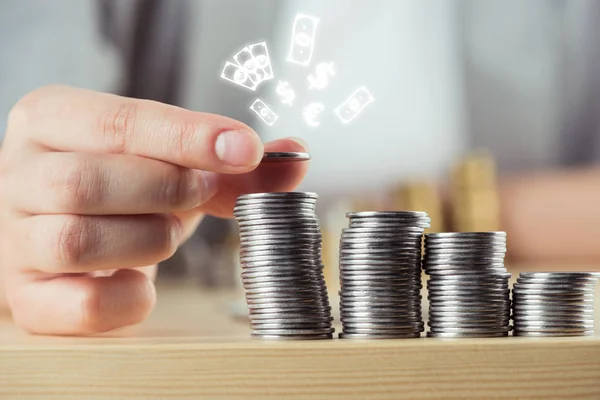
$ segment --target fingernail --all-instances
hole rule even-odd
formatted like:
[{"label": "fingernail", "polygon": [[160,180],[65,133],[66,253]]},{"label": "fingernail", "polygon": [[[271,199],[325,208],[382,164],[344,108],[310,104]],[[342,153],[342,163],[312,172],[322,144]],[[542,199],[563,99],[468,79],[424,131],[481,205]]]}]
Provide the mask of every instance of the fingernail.
[{"label": "fingernail", "polygon": [[288,139],[297,143],[301,146],[302,146],[305,151],[308,151],[308,144],[302,139],[295,137],[290,137]]},{"label": "fingernail", "polygon": [[259,137],[254,131],[227,131],[220,134],[217,139],[215,145],[215,149],[217,157],[226,164],[237,167],[252,166],[259,164],[263,155],[263,147]]}]

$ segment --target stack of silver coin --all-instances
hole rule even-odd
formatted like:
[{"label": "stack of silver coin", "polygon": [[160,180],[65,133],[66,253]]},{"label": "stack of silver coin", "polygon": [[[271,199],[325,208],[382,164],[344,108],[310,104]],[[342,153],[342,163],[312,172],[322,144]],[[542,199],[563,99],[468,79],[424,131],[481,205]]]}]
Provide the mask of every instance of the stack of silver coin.
[{"label": "stack of silver coin", "polygon": [[594,295],[597,279],[594,273],[572,272],[529,272],[520,274],[513,288],[513,323],[515,336],[585,336],[594,334]]},{"label": "stack of silver coin", "polygon": [[343,229],[340,241],[340,317],[343,328],[339,338],[417,338],[425,330],[421,310],[421,248],[424,229],[430,227],[430,220],[425,212],[397,212],[368,212],[348,213],[349,228]]},{"label": "stack of silver coin", "polygon": [[428,337],[494,337],[507,336],[510,330],[510,292],[509,283],[510,275],[503,264],[506,250],[506,232],[458,232],[456,233],[433,233],[425,235],[425,254],[422,267],[429,276],[427,284],[429,304]]},{"label": "stack of silver coin", "polygon": [[234,215],[239,227],[240,241],[240,262],[242,266],[242,280],[245,291],[253,337],[265,339],[331,339],[333,332],[331,311],[324,278],[321,251],[322,238],[318,219],[315,212],[317,195],[313,193],[290,192],[292,193],[264,193],[243,195],[238,198],[234,210]]}]

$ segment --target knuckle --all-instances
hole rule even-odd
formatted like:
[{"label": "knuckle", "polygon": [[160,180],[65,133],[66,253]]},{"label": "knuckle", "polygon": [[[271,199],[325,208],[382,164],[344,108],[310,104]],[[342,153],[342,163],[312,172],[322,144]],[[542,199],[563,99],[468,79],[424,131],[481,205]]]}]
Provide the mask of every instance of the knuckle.
[{"label": "knuckle", "polygon": [[176,121],[172,120],[168,128],[167,137],[174,138],[175,145],[173,150],[177,152],[176,156],[180,159],[186,159],[194,150],[194,143],[198,130],[198,126],[187,118],[184,117]]},{"label": "knuckle", "polygon": [[67,170],[60,174],[58,185],[52,189],[57,193],[58,202],[57,206],[61,211],[72,212],[77,212],[89,210],[93,206],[102,202],[103,195],[96,170],[91,162],[83,156],[77,156],[64,168]]},{"label": "knuckle", "polygon": [[75,215],[70,215],[63,218],[54,246],[55,250],[55,258],[61,266],[75,267],[79,265],[88,251],[90,245],[89,234],[84,217]]},{"label": "knuckle", "polygon": [[108,151],[115,153],[127,153],[135,127],[138,111],[138,106],[135,102],[127,101],[117,105],[101,115],[98,125],[100,133],[103,139],[108,145]]},{"label": "knuckle", "polygon": [[22,99],[15,104],[9,112],[7,118],[7,130],[17,129],[26,125],[29,118],[29,108]]},{"label": "knuckle", "polygon": [[178,232],[180,229],[178,222],[175,217],[166,217],[161,219],[160,233],[156,236],[159,240],[157,247],[159,251],[159,257],[163,260],[172,256],[176,251],[179,245],[179,236]]},{"label": "knuckle", "polygon": [[189,174],[187,170],[177,166],[173,166],[167,173],[163,174],[159,188],[159,203],[165,205],[171,209],[183,209],[189,202],[188,190],[189,182]]},{"label": "knuckle", "polygon": [[47,86],[42,86],[26,94],[18,100],[9,112],[7,120],[7,130],[10,130],[25,127],[34,118],[36,113],[43,108],[45,101],[54,94],[65,89],[65,87],[58,85],[45,85]]}]

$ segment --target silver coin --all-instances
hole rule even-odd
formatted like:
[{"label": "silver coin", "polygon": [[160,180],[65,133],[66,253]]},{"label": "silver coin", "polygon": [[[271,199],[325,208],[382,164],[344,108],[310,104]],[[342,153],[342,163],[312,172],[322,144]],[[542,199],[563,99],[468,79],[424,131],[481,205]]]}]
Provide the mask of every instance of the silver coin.
[{"label": "silver coin", "polygon": [[262,159],[261,163],[280,162],[305,161],[312,159],[309,153],[301,152],[265,152]]},{"label": "silver coin", "polygon": [[390,334],[357,334],[339,333],[339,338],[348,340],[355,339],[366,339],[370,340],[375,339],[405,339],[418,338],[422,335],[418,332],[416,333],[400,334],[396,335]]},{"label": "silver coin", "polygon": [[574,332],[539,332],[523,331],[514,329],[513,336],[518,336],[541,337],[564,337],[585,336],[593,336],[596,334],[593,330]]},{"label": "silver coin", "polygon": [[260,334],[256,334],[252,333],[251,336],[253,339],[257,339],[273,341],[279,341],[302,340],[328,340],[333,338],[333,334],[311,335],[280,335]]},{"label": "silver coin", "polygon": [[507,337],[509,332],[484,332],[486,333],[480,332],[475,333],[455,332],[433,332],[429,331],[431,332],[427,332],[427,337],[434,338],[445,338],[450,339],[450,338],[454,339],[465,338],[486,338]]},{"label": "silver coin", "polygon": [[308,327],[304,329],[277,329],[279,328],[268,329],[264,328],[260,329],[254,329],[252,330],[254,334],[279,335],[317,335],[330,334],[336,331],[332,328],[316,328]]},{"label": "silver coin", "polygon": [[425,235],[426,239],[452,239],[457,240],[471,238],[490,238],[505,237],[507,236],[506,232],[498,231],[496,232],[453,232],[433,233],[429,233]]},{"label": "silver coin", "polygon": [[593,309],[596,279],[588,273],[580,272],[526,272],[519,275],[513,289],[513,313],[512,318],[515,332],[514,336],[584,336],[594,329],[594,314]]}]

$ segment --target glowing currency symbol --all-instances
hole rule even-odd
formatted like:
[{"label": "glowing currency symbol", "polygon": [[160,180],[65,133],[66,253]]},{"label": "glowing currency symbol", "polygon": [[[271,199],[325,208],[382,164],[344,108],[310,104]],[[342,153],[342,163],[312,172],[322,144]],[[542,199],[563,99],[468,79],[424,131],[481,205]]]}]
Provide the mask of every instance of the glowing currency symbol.
[{"label": "glowing currency symbol", "polygon": [[266,80],[273,79],[273,73],[270,58],[268,52],[267,46],[265,42],[261,42],[245,47],[233,56],[234,59],[249,75],[252,80],[258,85]]},{"label": "glowing currency symbol", "polygon": [[272,68],[270,57],[268,51],[266,42],[261,42],[248,46],[248,47],[255,60],[256,65],[258,69],[262,70],[263,76],[263,80],[269,80],[274,78],[274,74]]},{"label": "glowing currency symbol", "polygon": [[256,99],[250,107],[250,109],[256,113],[267,125],[272,126],[277,120],[280,117],[274,113],[262,100]]},{"label": "glowing currency symbol", "polygon": [[328,84],[329,78],[327,77],[335,75],[334,64],[332,63],[320,63],[316,68],[316,74],[314,75],[312,74],[308,76],[308,80],[310,84],[309,90],[315,89],[323,89]]},{"label": "glowing currency symbol", "polygon": [[315,127],[319,126],[320,122],[317,121],[317,117],[322,113],[325,107],[322,103],[312,103],[305,107],[303,114],[304,118],[308,125]]},{"label": "glowing currency symbol", "polygon": [[233,56],[233,58],[236,64],[227,61],[221,75],[222,78],[235,84],[249,89],[253,91],[265,80],[273,79],[274,76],[268,51],[267,46],[265,42],[261,42],[245,47]]},{"label": "glowing currency symbol", "polygon": [[281,101],[284,104],[289,105],[291,106],[296,95],[295,96],[295,91],[293,90],[288,82],[284,82],[280,81],[276,89],[277,94],[282,98]]},{"label": "glowing currency symbol", "polygon": [[348,123],[358,116],[358,115],[366,106],[374,101],[373,96],[369,92],[366,87],[362,86],[356,90],[339,106],[333,111],[344,124]]},{"label": "glowing currency symbol", "polygon": [[309,64],[311,60],[314,48],[315,34],[319,19],[317,18],[302,14],[297,14],[294,21],[291,43],[291,45],[287,59],[287,61],[305,66]]},{"label": "glowing currency symbol", "polygon": [[234,64],[230,62],[226,62],[225,66],[220,77],[235,84],[249,89],[255,91],[258,85],[258,84],[253,81],[247,71],[243,70],[245,69],[239,65]]},{"label": "glowing currency symbol", "polygon": [[253,56],[251,52],[247,46],[233,56],[234,60],[240,65],[254,83],[258,86],[263,80],[263,71],[258,69],[258,62]]}]

